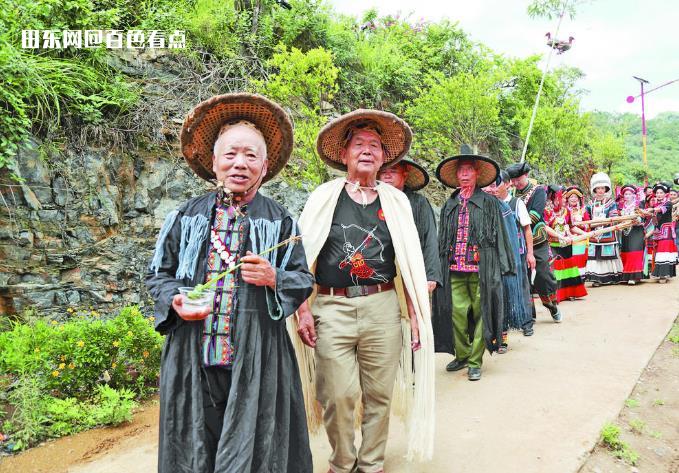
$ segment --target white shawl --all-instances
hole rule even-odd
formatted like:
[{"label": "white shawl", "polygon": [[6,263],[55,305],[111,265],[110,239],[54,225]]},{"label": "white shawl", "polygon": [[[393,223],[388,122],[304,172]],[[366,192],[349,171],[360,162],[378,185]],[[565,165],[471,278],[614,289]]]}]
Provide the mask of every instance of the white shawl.
[{"label": "white shawl", "polygon": [[[434,345],[429,297],[425,268],[417,231],[409,202],[405,194],[389,185],[378,182],[377,190],[394,249],[397,269],[396,288],[401,302],[403,338],[400,366],[395,385],[392,405],[396,413],[406,421],[408,429],[408,459],[430,460],[433,454],[435,412],[434,365]],[[320,185],[309,197],[298,222],[301,229],[302,239],[309,267],[314,271],[317,258],[328,237],[336,205],[345,182],[343,177]],[[315,395],[315,368],[313,350],[302,343],[297,333],[297,317],[288,317],[288,327],[297,355],[305,398],[305,402],[310,429],[315,432],[321,423],[321,409]],[[403,290],[404,286],[411,298],[417,317],[422,348],[414,353],[414,374],[413,369],[413,353],[410,347],[411,337],[409,322]],[[309,300],[310,305],[315,297],[315,291]]]}]

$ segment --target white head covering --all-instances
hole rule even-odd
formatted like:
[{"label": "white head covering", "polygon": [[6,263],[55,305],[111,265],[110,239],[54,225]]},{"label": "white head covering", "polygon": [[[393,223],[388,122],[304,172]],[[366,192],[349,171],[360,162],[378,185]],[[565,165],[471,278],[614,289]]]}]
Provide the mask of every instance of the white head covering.
[{"label": "white head covering", "polygon": [[610,177],[606,173],[601,172],[593,174],[590,181],[590,191],[593,195],[596,187],[607,187],[607,193],[610,193],[612,188]]}]

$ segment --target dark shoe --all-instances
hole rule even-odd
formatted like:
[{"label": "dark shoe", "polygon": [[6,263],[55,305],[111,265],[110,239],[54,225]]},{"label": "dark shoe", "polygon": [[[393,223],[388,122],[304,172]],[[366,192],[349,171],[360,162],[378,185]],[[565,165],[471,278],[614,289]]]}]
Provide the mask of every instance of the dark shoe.
[{"label": "dark shoe", "polygon": [[506,344],[502,344],[498,349],[498,354],[506,354],[508,350],[508,345]]},{"label": "dark shoe", "polygon": [[449,363],[446,367],[446,371],[453,372],[453,371],[457,371],[462,369],[468,365],[468,360],[459,360],[455,359]]},{"label": "dark shoe", "polygon": [[481,379],[481,368],[477,367],[472,367],[468,368],[468,379],[471,381],[476,381]]},{"label": "dark shoe", "polygon": [[527,327],[522,329],[523,333],[524,336],[529,337],[533,335],[534,335],[534,331],[533,327]]},{"label": "dark shoe", "polygon": [[552,314],[552,317],[555,323],[561,323],[562,321],[562,315],[559,309],[557,308],[556,312]]}]

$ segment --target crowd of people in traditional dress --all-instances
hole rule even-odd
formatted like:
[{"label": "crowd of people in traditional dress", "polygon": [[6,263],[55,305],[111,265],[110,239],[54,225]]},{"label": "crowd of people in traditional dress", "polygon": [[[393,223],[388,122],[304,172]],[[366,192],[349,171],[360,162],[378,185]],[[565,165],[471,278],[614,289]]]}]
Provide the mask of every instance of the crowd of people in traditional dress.
[{"label": "crowd of people in traditional dress", "polygon": [[[590,182],[590,200],[578,186],[543,185],[530,178],[531,166],[521,161],[502,171],[494,160],[463,146],[459,155],[445,158],[436,166],[436,179],[453,190],[441,208],[438,225],[431,205],[419,191],[429,183],[429,173],[407,156],[413,137],[407,122],[388,112],[359,109],[331,120],[318,134],[316,145],[319,158],[342,175],[317,187],[310,195],[297,222],[281,204],[259,192],[260,186],[281,171],[290,157],[294,141],[291,119],[279,105],[259,95],[239,93],[216,96],[198,104],[187,116],[180,135],[183,155],[196,175],[216,185],[215,190],[189,200],[168,215],[160,229],[146,283],[155,303],[155,329],[166,335],[161,361],[158,471],[224,473],[267,472],[312,473],[313,467],[308,430],[323,425],[331,448],[329,473],[383,473],[391,409],[406,416],[408,431],[408,459],[430,460],[434,451],[435,399],[435,351],[455,354],[446,371],[466,369],[469,381],[481,380],[484,352],[506,353],[510,329],[532,337],[536,317],[535,294],[556,323],[562,322],[561,301],[586,297],[585,280],[595,286],[618,283],[634,284],[648,277],[664,281],[675,275],[677,260],[676,233],[673,209],[679,207],[669,185],[660,183],[644,190],[626,184],[615,191],[607,175],[597,172]],[[354,444],[357,411],[362,435],[359,448]]]}]

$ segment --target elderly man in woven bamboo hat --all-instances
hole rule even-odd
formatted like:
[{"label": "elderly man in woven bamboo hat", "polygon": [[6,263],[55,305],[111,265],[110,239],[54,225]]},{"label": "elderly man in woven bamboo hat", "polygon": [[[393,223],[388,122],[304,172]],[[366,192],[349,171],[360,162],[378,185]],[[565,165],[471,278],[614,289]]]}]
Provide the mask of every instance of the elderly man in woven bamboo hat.
[{"label": "elderly man in woven bamboo hat", "polygon": [[[217,190],[190,200],[168,215],[159,235],[146,283],[155,302],[155,328],[166,336],[161,362],[159,472],[290,472],[313,472],[298,364],[284,321],[310,296],[313,284],[302,245],[292,243],[298,232],[291,215],[281,206],[258,192],[260,185],[275,176],[284,167],[293,146],[292,125],[287,115],[278,105],[260,96],[240,93],[217,96],[201,103],[187,116],[181,134],[182,151],[187,162],[199,177],[217,184]],[[194,291],[188,298],[179,289],[208,284],[203,305],[197,304]]]},{"label": "elderly man in woven bamboo hat", "polygon": [[377,176],[379,180],[391,185],[405,193],[410,203],[418,233],[421,248],[424,258],[428,284],[428,289],[430,293],[437,287],[441,287],[441,270],[438,252],[437,233],[434,212],[430,203],[424,195],[417,192],[426,187],[429,182],[429,175],[423,167],[410,159],[404,158],[394,165],[381,169]]},{"label": "elderly man in woven bamboo hat", "polygon": [[[317,283],[315,296],[302,305],[298,313],[298,332],[306,347],[304,367],[314,366],[311,356],[315,357],[315,373],[309,373],[308,400],[318,399],[323,409],[323,421],[332,449],[330,471],[338,473],[383,471],[394,382],[398,379],[399,399],[410,412],[409,455],[428,459],[433,452],[433,343],[425,267],[409,202],[405,195],[391,186],[377,181],[377,173],[383,166],[397,162],[407,153],[411,142],[411,130],[405,122],[391,113],[373,110],[357,110],[331,121],[318,133],[317,148],[320,156],[330,167],[347,172],[346,176],[321,185],[310,196],[299,220],[309,266],[314,271]],[[355,410],[360,399],[362,403],[362,443],[357,453],[354,443]],[[314,425],[316,409],[309,405],[310,421]]]},{"label": "elderly man in woven bamboo hat", "polygon": [[[457,357],[446,366],[447,371],[457,371],[468,366],[468,380],[473,381],[480,380],[483,353],[486,347],[492,354],[501,347],[504,310],[502,275],[516,272],[509,239],[503,223],[503,217],[499,199],[480,190],[495,182],[499,172],[498,165],[490,158],[472,153],[470,146],[463,146],[460,155],[444,159],[437,167],[436,176],[444,185],[456,189],[448,199],[441,210],[439,228],[439,246],[443,271],[443,286],[434,292],[433,303],[433,320],[437,351],[452,353]],[[468,312],[471,308],[473,316],[473,341],[469,340]]]}]

